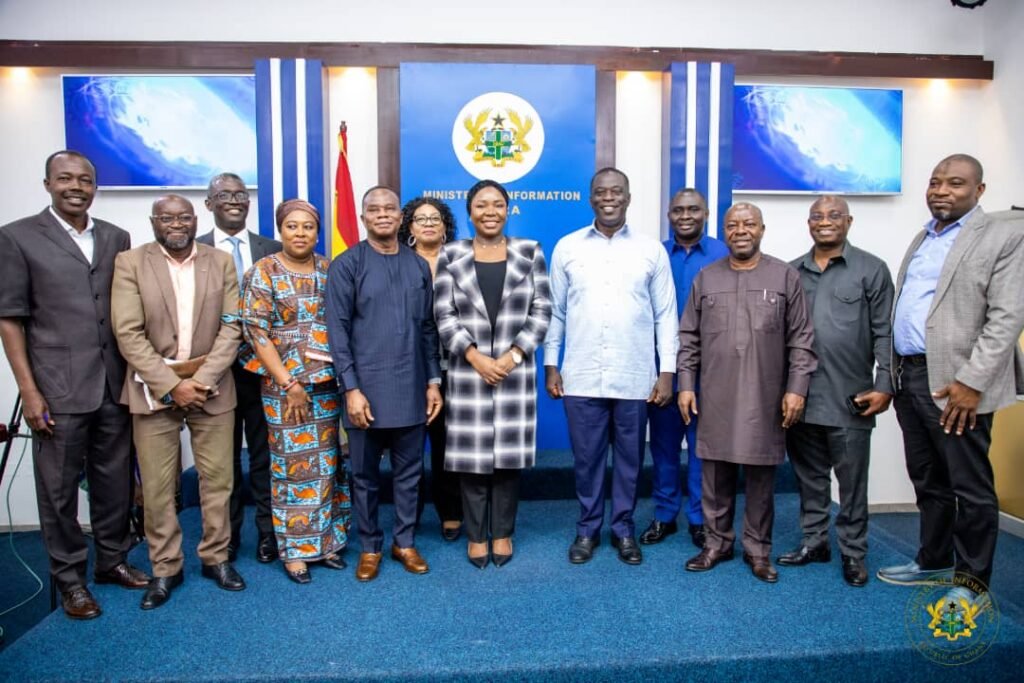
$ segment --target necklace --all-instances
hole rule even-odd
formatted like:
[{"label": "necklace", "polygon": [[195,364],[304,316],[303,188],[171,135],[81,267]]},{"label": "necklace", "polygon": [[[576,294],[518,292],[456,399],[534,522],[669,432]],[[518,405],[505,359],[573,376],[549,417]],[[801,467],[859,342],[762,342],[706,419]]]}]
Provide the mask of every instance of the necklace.
[{"label": "necklace", "polygon": [[482,249],[497,249],[504,246],[507,240],[503,237],[496,243],[492,244],[486,244],[478,241],[478,238],[474,237],[474,245]]}]

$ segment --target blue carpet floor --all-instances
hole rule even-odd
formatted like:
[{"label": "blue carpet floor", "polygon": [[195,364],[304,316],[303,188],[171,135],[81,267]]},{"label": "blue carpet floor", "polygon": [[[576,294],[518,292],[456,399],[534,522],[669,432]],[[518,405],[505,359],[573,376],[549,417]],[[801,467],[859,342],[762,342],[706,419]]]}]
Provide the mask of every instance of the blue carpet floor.
[{"label": "blue carpet floor", "polygon": [[[766,681],[783,679],[826,681],[1018,681],[1024,656],[1024,604],[1009,597],[1019,597],[1024,540],[1001,534],[993,583],[1002,620],[994,646],[974,664],[947,668],[923,658],[909,643],[904,613],[913,590],[886,585],[873,579],[865,589],[848,588],[841,580],[839,562],[782,570],[776,586],[757,582],[738,558],[705,574],[684,573],[681,563],[695,552],[685,533],[646,550],[644,564],[633,568],[618,561],[605,536],[593,562],[574,567],[565,560],[577,507],[573,501],[527,501],[521,505],[514,560],[504,568],[478,571],[464,560],[464,543],[444,544],[431,513],[425,514],[418,545],[431,564],[431,574],[414,577],[386,558],[378,581],[360,585],[351,573],[313,568],[314,583],[300,587],[285,579],[279,564],[260,565],[253,558],[250,537],[237,566],[250,585],[243,593],[227,593],[200,576],[194,553],[200,526],[196,508],[182,513],[187,557],[186,581],[164,608],[146,613],[137,608],[140,594],[105,585],[94,588],[105,614],[96,621],[73,623],[57,611],[0,653],[0,681],[120,680],[127,681],[454,681],[527,680],[550,681]],[[872,521],[869,568],[906,561],[917,527],[901,519],[886,525]],[[798,543],[796,495],[777,496],[776,551],[784,550]],[[651,516],[651,501],[641,500],[636,519],[643,525]],[[133,551],[133,561],[147,567],[144,546]],[[389,525],[391,509],[385,508],[381,517]],[[353,565],[356,551],[346,554]]]}]

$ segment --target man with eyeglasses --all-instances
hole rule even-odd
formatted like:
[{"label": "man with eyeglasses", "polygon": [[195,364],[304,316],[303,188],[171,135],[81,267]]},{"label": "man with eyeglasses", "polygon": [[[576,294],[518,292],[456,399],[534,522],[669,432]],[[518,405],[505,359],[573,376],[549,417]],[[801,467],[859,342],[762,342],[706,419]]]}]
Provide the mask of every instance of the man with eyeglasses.
[{"label": "man with eyeglasses", "polygon": [[889,269],[881,259],[850,244],[846,238],[853,221],[847,202],[840,197],[822,196],[810,206],[808,224],[813,246],[809,252],[789,263],[798,270],[811,313],[818,367],[811,377],[804,416],[786,432],[787,450],[800,490],[802,541],[797,548],[778,557],[779,565],[798,566],[831,560],[829,528],[831,500],[831,473],[834,469],[839,485],[840,508],[834,522],[842,559],[842,575],[847,584],[862,588],[869,578],[865,566],[868,524],[868,477],[871,432],[875,424],[875,415],[888,410],[893,393],[889,370],[890,320],[894,289]]},{"label": "man with eyeglasses", "polygon": [[128,232],[88,214],[96,189],[95,166],[80,153],[63,149],[46,159],[44,185],[53,203],[37,215],[24,218],[0,228],[0,336],[21,397],[24,417],[32,431],[34,472],[39,518],[53,581],[61,594],[64,613],[75,620],[99,617],[101,608],[86,585],[88,547],[78,520],[78,475],[84,469],[89,488],[90,514],[95,553],[94,574],[97,583],[115,583],[127,588],[144,588],[150,578],[124,561],[129,547],[129,519],[131,480],[128,412],[118,402],[125,375],[125,363],[118,351],[110,321],[110,290],[116,254],[131,248]]},{"label": "man with eyeglasses", "polygon": [[230,459],[236,399],[233,376],[228,370],[236,360],[241,334],[236,318],[239,295],[237,274],[231,256],[210,246],[195,243],[197,221],[192,204],[182,196],[168,195],[155,200],[150,219],[156,241],[118,255],[112,286],[111,311],[117,341],[129,368],[121,400],[126,401],[133,416],[134,441],[138,453],[144,497],[146,537],[154,576],[141,601],[142,610],[161,607],[183,580],[181,536],[174,500],[180,454],[180,429],[187,424],[199,477],[203,535],[198,548],[202,576],[213,579],[223,590],[243,591],[245,582],[229,561],[229,502],[233,477]]},{"label": "man with eyeglasses", "polygon": [[[235,382],[237,401],[235,413],[233,463],[234,481],[230,504],[231,530],[229,557],[232,562],[237,558],[244,518],[244,481],[241,454],[243,432],[249,461],[249,487],[255,506],[255,521],[258,534],[255,558],[262,563],[272,562],[279,556],[273,529],[271,511],[268,435],[261,397],[259,376],[245,370],[236,362],[231,367]],[[241,178],[233,173],[222,173],[210,179],[205,206],[213,214],[215,229],[198,237],[197,242],[215,247],[231,255],[241,288],[244,275],[260,258],[282,251],[281,243],[247,229],[246,224],[250,206],[249,195]]]}]

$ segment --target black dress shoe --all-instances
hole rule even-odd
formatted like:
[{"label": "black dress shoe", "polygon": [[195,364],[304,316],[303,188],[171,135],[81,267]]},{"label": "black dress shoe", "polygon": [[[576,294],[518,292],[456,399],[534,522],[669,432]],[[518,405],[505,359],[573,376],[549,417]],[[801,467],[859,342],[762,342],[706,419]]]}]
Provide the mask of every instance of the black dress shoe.
[{"label": "black dress shoe", "polygon": [[613,533],[611,535],[611,545],[617,549],[619,559],[623,562],[632,565],[639,565],[642,561],[642,553],[635,540],[631,537],[619,537]]},{"label": "black dress shoe", "polygon": [[797,549],[781,555],[777,558],[778,564],[786,566],[800,566],[815,562],[828,563],[831,558],[831,552],[828,545],[812,548],[802,545]]},{"label": "black dress shoe", "polygon": [[843,572],[843,579],[850,585],[856,587],[862,587],[867,584],[868,574],[865,566],[863,560],[844,555],[842,556]]},{"label": "black dress shoe", "polygon": [[452,542],[456,540],[460,537],[462,528],[461,525],[450,528],[442,525],[441,534],[443,539],[448,542]]},{"label": "black dress shoe", "polygon": [[664,522],[654,519],[645,531],[640,535],[639,540],[640,544],[649,545],[656,544],[661,542],[668,536],[677,533],[678,529],[676,521]]},{"label": "black dress shoe", "polygon": [[303,566],[300,570],[292,570],[285,567],[286,575],[294,582],[301,585],[309,584],[311,581],[311,575],[307,566]]},{"label": "black dress shoe", "polygon": [[689,524],[689,532],[694,546],[701,549],[704,547],[706,539],[706,532],[705,527],[702,525]]},{"label": "black dress shoe", "polygon": [[592,537],[577,536],[569,548],[569,561],[574,564],[582,564],[592,560],[594,549],[600,545],[600,538],[596,536]]},{"label": "black dress shoe", "polygon": [[230,591],[240,591],[246,589],[246,584],[240,575],[230,562],[224,562],[214,565],[202,565],[201,571],[202,577],[213,579],[217,583],[220,588]]},{"label": "black dress shoe", "polygon": [[179,571],[176,575],[161,577],[154,577],[150,582],[144,594],[140,605],[141,609],[146,610],[154,609],[159,607],[166,603],[170,596],[173,589],[179,586],[183,583],[183,572]]},{"label": "black dress shoe", "polygon": [[484,554],[484,555],[475,557],[466,555],[470,564],[479,569],[485,569],[489,563],[490,559],[490,554]]},{"label": "black dress shoe", "polygon": [[[278,551],[276,537],[272,534],[268,534],[259,536],[256,552],[256,558],[259,563],[270,563],[278,558]],[[236,561],[229,557],[229,561]],[[229,556],[230,554],[230,546],[229,548]]]},{"label": "black dress shoe", "polygon": [[346,569],[348,565],[340,555],[335,554],[324,557],[320,562],[321,565],[332,570],[342,570]]}]

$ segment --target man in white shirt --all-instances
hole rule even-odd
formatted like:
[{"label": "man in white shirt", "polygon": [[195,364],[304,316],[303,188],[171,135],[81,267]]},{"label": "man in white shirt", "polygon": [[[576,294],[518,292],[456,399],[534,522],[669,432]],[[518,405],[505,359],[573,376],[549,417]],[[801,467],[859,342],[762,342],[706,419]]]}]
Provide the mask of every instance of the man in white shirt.
[{"label": "man in white shirt", "polygon": [[[230,503],[231,535],[229,558],[234,561],[241,543],[241,534],[244,517],[244,494],[245,482],[242,471],[241,449],[243,432],[249,459],[249,486],[256,509],[255,521],[258,533],[256,559],[267,564],[277,558],[278,552],[272,524],[270,501],[269,451],[267,441],[267,430],[260,392],[260,381],[258,375],[246,371],[236,362],[232,367],[238,402],[235,413],[233,466],[234,482]],[[241,288],[244,274],[261,258],[281,251],[281,244],[247,229],[246,224],[250,206],[250,197],[242,179],[234,173],[221,173],[210,180],[205,206],[213,214],[215,228],[195,240],[232,255]]]},{"label": "man in white shirt", "polygon": [[[576,537],[569,550],[570,563],[579,564],[589,561],[599,543],[604,511],[604,482],[610,433],[614,438],[612,487],[611,542],[623,562],[637,566],[643,559],[635,538],[634,513],[637,481],[643,457],[648,404],[666,405],[673,397],[672,384],[678,347],[675,287],[667,252],[660,242],[637,232],[625,222],[630,198],[628,177],[616,168],[600,169],[592,178],[590,199],[595,217],[593,223],[563,237],[553,251],[550,275],[553,312],[545,343],[546,390],[553,399],[564,398],[574,456],[577,496],[580,506]],[[558,368],[559,353],[564,339],[565,353],[561,373]],[[655,367],[656,349],[661,368]]]}]

